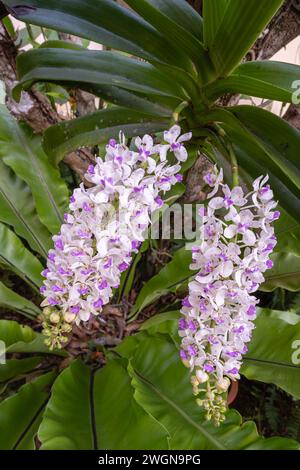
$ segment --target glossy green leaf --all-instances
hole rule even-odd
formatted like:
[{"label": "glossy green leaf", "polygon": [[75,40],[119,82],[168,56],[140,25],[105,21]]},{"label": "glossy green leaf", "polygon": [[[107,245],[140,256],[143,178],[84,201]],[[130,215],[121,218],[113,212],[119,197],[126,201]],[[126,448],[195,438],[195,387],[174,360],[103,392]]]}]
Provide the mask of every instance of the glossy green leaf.
[{"label": "glossy green leaf", "polygon": [[[300,316],[293,313],[264,309],[258,309],[258,315],[255,321],[255,327],[251,341],[248,344],[248,351],[244,358],[241,373],[251,380],[259,380],[263,382],[275,384],[294,396],[300,399]],[[181,314],[177,311],[161,313],[153,316],[142,325],[141,331],[153,336],[160,334],[165,334],[171,337],[178,349],[180,345],[180,338],[178,334],[178,320]],[[123,355],[130,358],[146,337],[139,333],[136,336],[136,344],[126,344],[118,346],[118,351]],[[133,349],[133,354],[129,351]]]},{"label": "glossy green leaf", "polygon": [[42,282],[41,272],[43,267],[39,261],[30,251],[26,249],[19,238],[6,226],[0,223],[0,264],[4,266],[5,268],[13,271],[32,287],[33,289],[38,290]]},{"label": "glossy green leaf", "polygon": [[300,132],[288,123],[272,113],[260,108],[252,106],[237,106],[230,109],[232,113],[238,118],[247,129],[256,139],[259,145],[264,148],[266,153],[281,170],[286,173],[292,182],[300,188],[300,165],[298,155],[300,140]]},{"label": "glossy green leaf", "polygon": [[15,292],[7,287],[0,281],[0,306],[14,311],[20,313],[25,316],[32,319],[41,313],[40,309],[34,304],[30,301]]},{"label": "glossy green leaf", "polygon": [[46,354],[58,356],[67,357],[68,353],[64,350],[49,350],[48,346],[46,346],[45,342],[45,338],[41,333],[36,333],[34,338],[32,341],[26,342],[22,341],[18,341],[13,344],[7,348],[7,353],[33,354],[37,353],[42,354]]},{"label": "glossy green leaf", "polygon": [[277,239],[277,244],[275,250],[279,252],[291,252],[300,257],[300,224],[296,220],[281,209],[280,210],[281,214],[279,220],[276,221],[275,228],[275,232]]},{"label": "glossy green leaf", "polygon": [[0,220],[8,225],[12,226],[17,234],[23,238],[28,242],[32,249],[36,251],[44,257],[47,258],[47,253],[51,246],[51,236],[48,230],[41,223],[37,215],[33,198],[30,189],[23,180],[19,179],[0,159]]},{"label": "glossy green leaf", "polygon": [[161,296],[177,288],[181,284],[189,279],[193,275],[193,271],[188,268],[192,260],[191,251],[184,247],[175,252],[173,259],[160,270],[158,274],[154,276],[148,281],[145,284],[142,288],[135,302],[131,315],[132,316],[144,309],[148,305],[156,300]]},{"label": "glossy green leaf", "polygon": [[296,291],[300,290],[300,256],[297,256],[292,253],[273,253],[272,257],[271,257],[274,264],[273,268],[265,273],[265,281],[260,288],[261,290],[266,291],[272,291],[279,287],[292,291]]},{"label": "glossy green leaf", "polygon": [[300,206],[299,202],[300,194],[300,168],[296,152],[299,144],[300,134],[297,130],[270,112],[251,106],[237,106],[230,108],[230,112],[224,109],[218,109],[203,115],[203,122],[220,122],[232,144],[237,157],[238,163],[248,174],[255,178],[261,175],[268,174],[270,178],[270,183],[281,206],[285,208],[291,216],[300,216]]},{"label": "glossy green leaf", "polygon": [[41,140],[39,136],[34,136],[25,126],[18,124],[14,118],[10,115],[6,109],[2,105],[0,115],[0,156],[3,160],[14,172],[18,177],[25,181],[30,188],[36,205],[36,209],[41,221],[48,229],[52,233],[58,232],[62,221],[62,217],[68,203],[68,191],[65,183],[57,171],[49,162],[46,155],[43,151],[41,145]]},{"label": "glossy green leaf", "polygon": [[[77,0],[73,2],[66,0],[48,0],[46,6],[44,0],[18,0],[18,6],[28,6],[33,8],[17,13],[17,18],[28,23],[44,26],[57,30],[62,31],[100,43],[115,49],[124,51],[147,60],[158,60],[175,64],[179,62],[185,64],[185,59],[173,47],[171,42],[167,41],[158,31],[129,9],[119,5],[114,0]],[[11,7],[17,4],[14,0],[8,0],[4,2]]]},{"label": "glossy green leaf", "polygon": [[31,450],[35,448],[34,439],[37,433],[38,428],[42,418],[42,414],[50,395],[49,388],[54,378],[54,373],[48,373],[21,387],[19,391],[14,395],[8,398],[0,403],[0,450]]},{"label": "glossy green leaf", "polygon": [[268,0],[268,3],[255,0],[229,0],[226,11],[215,34],[208,34],[206,46],[208,47],[211,58],[218,72],[218,76],[226,76],[239,64],[245,55],[281,5],[284,0]]},{"label": "glossy green leaf", "polygon": [[193,7],[189,5],[186,1],[178,0],[148,0],[148,2],[157,8],[176,23],[187,31],[192,34],[198,39],[202,42],[203,36],[203,21],[201,16],[197,13]]},{"label": "glossy green leaf", "polygon": [[50,354],[64,356],[68,354],[63,350],[54,350],[50,351],[44,342],[45,338],[41,334],[36,332],[26,325],[22,325],[15,321],[9,320],[0,320],[0,340],[5,343],[7,353],[33,353]]},{"label": "glossy green leaf", "polygon": [[4,383],[12,380],[13,379],[18,379],[25,374],[28,374],[37,369],[41,362],[42,362],[43,358],[39,357],[32,357],[34,358],[16,359],[8,359],[5,364],[1,364],[0,371],[0,389]]},{"label": "glossy green leaf", "polygon": [[93,145],[105,142],[110,138],[118,138],[120,131],[123,131],[127,138],[129,137],[162,130],[166,128],[167,122],[165,118],[160,121],[158,117],[153,117],[142,113],[127,109],[121,108],[111,108],[113,109],[102,110],[74,120],[64,122],[51,127],[45,132],[44,141],[45,150],[50,156],[52,161],[56,163],[62,159],[65,154],[77,148],[82,145]]},{"label": "glossy green leaf", "polygon": [[299,399],[300,397],[300,319],[298,315],[288,312],[261,309],[255,322],[256,326],[252,339],[248,346],[249,349],[245,358],[241,371],[248,379],[261,381],[267,383],[273,383]]},{"label": "glossy green leaf", "polygon": [[17,64],[20,81],[14,90],[14,96],[18,98],[22,88],[28,89],[36,81],[55,81],[68,84],[78,84],[85,86],[114,85],[125,89],[148,94],[173,96],[187,98],[180,86],[174,81],[170,81],[167,76],[148,63],[110,51],[76,50],[57,48],[48,48],[44,47],[30,50],[18,56]]},{"label": "glossy green leaf", "polygon": [[187,30],[171,18],[166,11],[164,11],[156,6],[154,2],[146,0],[127,0],[127,4],[142,17],[162,34],[167,40],[172,42],[173,47],[177,49],[177,53],[184,53],[198,66],[200,77],[204,71],[205,75],[205,69],[210,67],[210,60],[201,42]]},{"label": "glossy green leaf", "polygon": [[101,86],[94,86],[88,87],[88,90],[96,96],[100,97],[105,101],[121,107],[132,109],[140,112],[143,114],[148,114],[152,116],[166,117],[170,118],[172,114],[172,110],[176,109],[182,100],[176,97],[172,97],[157,95],[151,95],[151,96],[144,94],[127,90],[114,86],[103,85]]},{"label": "glossy green leaf", "polygon": [[113,360],[101,370],[92,371],[81,362],[77,360],[59,376],[53,387],[52,396],[47,406],[42,424],[39,431],[39,438],[42,443],[42,449],[49,450],[107,449],[111,450],[148,449],[167,449],[166,433],[164,429],[135,402],[129,376],[121,360]]},{"label": "glossy green leaf", "polygon": [[120,281],[120,285],[118,291],[118,304],[122,300],[124,296],[128,296],[132,287],[135,277],[136,268],[141,258],[143,253],[149,248],[149,240],[145,240],[140,247],[138,252],[134,254],[132,261],[129,267],[126,271],[122,273]]},{"label": "glossy green leaf", "polygon": [[175,345],[179,347],[180,343],[180,338],[178,334],[178,321],[181,315],[179,310],[175,311],[170,311],[154,315],[155,316],[151,317],[142,324],[140,331],[145,331],[152,336],[159,334],[166,334],[170,336],[174,342]]},{"label": "glossy green leaf", "polygon": [[204,42],[205,46],[209,47],[214,41],[219,29],[227,9],[230,0],[203,0],[203,30]]},{"label": "glossy green leaf", "polygon": [[20,325],[18,322],[9,320],[0,320],[0,340],[4,342],[7,349],[12,345],[18,342],[29,343],[34,340],[36,335],[34,331],[28,326],[24,325]]},{"label": "glossy green leaf", "polygon": [[293,84],[300,76],[300,66],[281,62],[271,61],[254,61],[244,63],[237,67],[230,76],[212,83],[206,88],[205,93],[209,99],[214,100],[218,97],[226,93],[239,93],[257,97],[285,102],[292,102],[294,93]]},{"label": "glossy green leaf", "polygon": [[204,420],[204,411],[196,404],[189,381],[189,372],[181,363],[176,346],[171,342],[167,341],[165,337],[151,337],[141,342],[132,359],[129,371],[132,376],[132,384],[135,389],[135,399],[143,408],[165,427],[169,434],[170,449],[200,450],[215,449],[219,450],[234,449],[295,449],[299,448],[299,444],[291,440],[279,438],[264,439],[258,436],[255,424],[249,421],[242,425],[240,415],[233,410],[228,412],[226,421],[219,428]]}]

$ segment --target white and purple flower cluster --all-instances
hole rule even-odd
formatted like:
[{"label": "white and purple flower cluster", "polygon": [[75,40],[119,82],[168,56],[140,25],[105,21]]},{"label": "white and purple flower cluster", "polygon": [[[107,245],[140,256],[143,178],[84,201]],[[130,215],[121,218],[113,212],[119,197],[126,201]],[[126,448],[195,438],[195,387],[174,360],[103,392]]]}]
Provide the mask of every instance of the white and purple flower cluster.
[{"label": "white and purple flower cluster", "polygon": [[179,322],[179,333],[182,339],[181,357],[186,366],[190,368],[193,374],[191,379],[196,396],[201,392],[201,384],[206,384],[208,399],[198,401],[207,411],[207,418],[215,420],[217,424],[224,419],[224,402],[220,397],[215,401],[217,395],[225,392],[230,384],[230,379],[234,380],[238,379],[243,354],[247,352],[246,344],[250,341],[256,315],[256,306],[258,301],[253,294],[264,280],[263,273],[274,266],[269,256],[277,243],[272,224],[281,214],[275,209],[277,204],[273,199],[273,192],[267,183],[268,177],[259,177],[253,183],[253,191],[245,195],[240,185],[231,190],[223,181],[223,174],[215,169],[214,173],[205,174],[205,182],[214,189],[208,194],[208,207],[200,209],[203,220],[200,243],[192,249],[192,263],[191,268],[198,271],[195,277],[189,284],[189,295],[184,299],[181,311],[183,315]]},{"label": "white and purple flower cluster", "polygon": [[[44,308],[44,334],[48,337],[47,343],[51,348],[60,347],[67,339],[67,335],[72,329],[71,324],[89,320],[92,315],[99,315],[112,296],[113,290],[119,286],[121,273],[129,267],[133,253],[137,252],[141,243],[145,238],[150,221],[150,214],[164,203],[159,194],[167,191],[176,183],[182,180],[179,162],[187,159],[187,152],[183,143],[191,138],[191,132],[180,136],[181,128],[176,125],[164,133],[164,143],[155,145],[151,136],[146,135],[142,138],[135,138],[136,152],[128,148],[122,134],[119,144],[112,138],[106,147],[105,159],[97,158],[95,166],[89,166],[85,179],[94,185],[86,189],[82,183],[73,193],[70,200],[70,212],[64,215],[65,222],[62,226],[59,234],[53,237],[54,248],[49,251],[47,267],[42,273],[45,279],[41,292],[45,298],[42,304]],[[168,152],[175,154],[176,164],[170,165],[167,159]]]}]

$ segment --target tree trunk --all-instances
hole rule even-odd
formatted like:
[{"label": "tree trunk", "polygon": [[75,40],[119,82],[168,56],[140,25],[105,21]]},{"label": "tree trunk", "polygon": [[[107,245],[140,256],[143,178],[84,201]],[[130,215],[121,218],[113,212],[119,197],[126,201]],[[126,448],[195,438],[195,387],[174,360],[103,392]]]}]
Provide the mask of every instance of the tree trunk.
[{"label": "tree trunk", "polygon": [[[6,103],[7,107],[13,116],[17,119],[25,122],[37,133],[41,133],[51,125],[55,124],[61,120],[55,109],[53,109],[49,101],[45,95],[33,89],[27,92],[22,92],[21,100],[17,103],[12,97],[12,90],[17,82],[16,59],[18,51],[13,41],[2,22],[0,20],[0,79],[4,82],[6,94]],[[93,160],[92,154],[87,150],[82,149],[65,156],[64,160],[82,179],[87,167]]]}]

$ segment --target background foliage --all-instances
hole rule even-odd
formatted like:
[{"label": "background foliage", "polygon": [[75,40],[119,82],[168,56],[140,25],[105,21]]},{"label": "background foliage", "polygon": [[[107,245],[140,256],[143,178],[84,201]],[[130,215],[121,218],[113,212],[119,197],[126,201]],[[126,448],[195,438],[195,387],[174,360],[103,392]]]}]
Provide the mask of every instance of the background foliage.
[{"label": "background foliage", "polygon": [[[0,260],[2,270],[0,282],[0,338],[6,345],[7,363],[0,366],[0,449],[298,449],[300,430],[300,368],[292,359],[294,342],[300,339],[299,301],[300,255],[299,233],[300,201],[299,131],[262,107],[232,104],[232,99],[242,95],[286,102],[292,102],[293,82],[299,78],[299,66],[266,60],[246,61],[245,56],[282,4],[281,0],[203,0],[202,16],[183,0],[127,0],[125,6],[109,0],[50,0],[46,3],[40,0],[3,1],[9,12],[27,25],[18,38],[7,16],[3,22],[10,39],[32,48],[17,55],[18,82],[12,90],[16,108],[19,100],[42,100],[52,124],[42,135],[36,135],[26,123],[17,121],[3,104],[0,109]],[[218,428],[205,421],[203,412],[195,403],[189,383],[189,374],[179,360],[177,326],[180,302],[192,274],[189,269],[190,255],[181,241],[150,241],[143,244],[107,311],[108,327],[103,332],[96,321],[77,330],[65,351],[48,351],[39,330],[41,272],[51,243],[51,238],[59,229],[71,189],[79,183],[75,172],[101,151],[104,142],[123,130],[128,138],[146,133],[158,134],[174,121],[193,133],[189,159],[184,166],[185,180],[166,198],[182,203],[191,168],[200,155],[224,167],[228,184],[232,181],[232,154],[236,155],[242,183],[247,186],[253,177],[268,173],[283,215],[276,228],[279,242],[273,255],[274,267],[267,275],[260,294],[261,306],[253,339],[243,365],[241,391],[235,404],[245,419],[234,409],[229,409],[226,421]],[[78,91],[93,93],[92,113],[80,115]],[[57,109],[64,104],[71,110],[69,120],[57,119]],[[90,40],[103,45],[102,51],[87,49]],[[284,430],[280,426],[281,414],[290,415]],[[256,403],[263,387],[265,403]],[[283,396],[286,405],[283,411],[277,407]],[[39,46],[36,38],[42,33],[45,41]],[[250,413],[245,402],[253,404]],[[70,169],[62,162],[72,162]]]}]

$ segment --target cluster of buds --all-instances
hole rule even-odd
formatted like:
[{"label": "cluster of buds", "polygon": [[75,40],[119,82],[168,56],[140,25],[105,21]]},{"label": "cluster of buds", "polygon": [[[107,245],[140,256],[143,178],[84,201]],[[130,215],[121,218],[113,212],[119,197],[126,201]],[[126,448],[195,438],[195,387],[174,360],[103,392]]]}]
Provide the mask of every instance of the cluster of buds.
[{"label": "cluster of buds", "polygon": [[198,272],[189,285],[189,295],[183,300],[182,317],[179,321],[179,333],[182,339],[180,355],[184,363],[192,372],[191,378],[194,394],[199,397],[197,402],[207,410],[207,417],[219,425],[225,418],[224,413],[226,406],[224,396],[232,380],[238,380],[243,355],[247,352],[246,344],[250,341],[256,315],[256,306],[258,301],[253,294],[264,280],[263,273],[274,266],[270,256],[277,242],[272,224],[281,214],[275,209],[277,204],[273,199],[273,192],[267,183],[268,177],[259,177],[253,183],[253,190],[248,194],[244,194],[242,187],[236,186],[231,190],[223,181],[222,169],[219,173],[215,170],[205,175],[205,181],[213,189],[208,195],[209,202],[207,208],[201,208],[200,212],[203,222],[200,235],[200,242],[192,248],[193,263],[190,268]]},{"label": "cluster of buds", "polygon": [[[67,342],[68,334],[72,329],[72,324],[88,321],[91,316],[101,314],[104,305],[108,303],[115,289],[119,287],[121,274],[129,267],[133,253],[137,252],[147,233],[151,213],[164,204],[160,196],[182,179],[180,162],[186,160],[187,152],[183,143],[191,138],[191,133],[181,135],[181,128],[176,125],[164,133],[164,143],[155,145],[150,135],[135,139],[136,152],[126,146],[124,137],[121,133],[119,144],[112,138],[106,147],[106,154],[104,158],[96,158],[96,165],[89,165],[85,179],[94,185],[86,189],[82,183],[73,193],[70,200],[69,211],[64,217],[65,222],[62,226],[59,234],[53,237],[54,247],[48,254],[47,268],[42,273],[45,279],[41,292],[45,298],[41,305],[45,307],[44,314],[44,330],[49,348],[60,347]],[[174,154],[175,164],[170,164],[168,160],[168,153]]]}]

